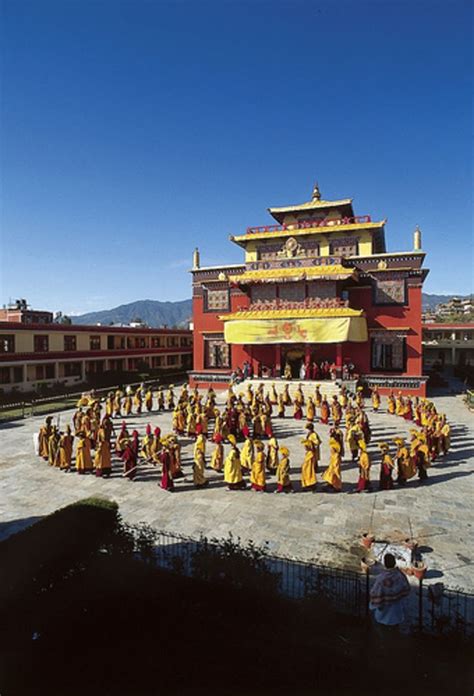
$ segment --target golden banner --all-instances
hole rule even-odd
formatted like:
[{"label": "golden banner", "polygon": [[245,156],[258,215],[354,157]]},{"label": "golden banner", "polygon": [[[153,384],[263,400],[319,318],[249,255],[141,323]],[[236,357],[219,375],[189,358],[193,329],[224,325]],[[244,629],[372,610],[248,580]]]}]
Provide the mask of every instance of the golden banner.
[{"label": "golden banner", "polygon": [[230,344],[264,344],[287,343],[336,343],[349,341],[358,342],[364,342],[368,340],[367,323],[365,317],[342,317],[340,318],[303,319],[259,320],[231,320],[225,322],[224,331],[225,341]]}]

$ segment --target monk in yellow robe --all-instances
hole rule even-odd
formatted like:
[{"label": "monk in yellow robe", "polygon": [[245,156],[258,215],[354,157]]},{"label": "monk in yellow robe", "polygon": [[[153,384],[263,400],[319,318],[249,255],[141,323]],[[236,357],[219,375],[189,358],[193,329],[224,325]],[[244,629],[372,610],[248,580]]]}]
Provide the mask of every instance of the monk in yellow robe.
[{"label": "monk in yellow robe", "polygon": [[104,429],[101,427],[98,432],[96,450],[94,460],[95,473],[97,477],[102,477],[109,478],[112,470],[111,457],[111,450],[110,443],[107,438]]},{"label": "monk in yellow robe", "polygon": [[93,466],[91,455],[90,439],[89,439],[84,431],[80,431],[78,434],[79,439],[77,444],[76,455],[76,469],[79,474],[84,474],[93,470]]},{"label": "monk in yellow robe", "polygon": [[48,439],[48,462],[50,466],[59,466],[58,458],[58,454],[59,440],[60,438],[57,426],[53,426],[52,431]]},{"label": "monk in yellow robe", "polygon": [[61,470],[66,471],[70,470],[72,461],[73,439],[74,439],[71,433],[71,427],[67,424],[65,433],[62,434],[59,441],[59,446],[58,463]]},{"label": "monk in yellow robe", "polygon": [[240,454],[236,444],[236,439],[234,435],[230,434],[227,439],[231,445],[231,448],[225,460],[224,467],[224,481],[227,483],[229,490],[241,489],[246,487],[242,475],[240,460]]},{"label": "monk in yellow robe", "polygon": [[[196,437],[196,416],[191,407],[190,409],[187,418],[186,424],[186,428],[188,437]],[[183,432],[184,430],[177,430],[177,432]]]},{"label": "monk in yellow robe", "polygon": [[48,444],[49,438],[53,430],[51,425],[52,417],[48,416],[45,420],[45,424],[40,427],[38,438],[38,455],[42,457],[44,460],[48,461],[49,455],[49,449]]},{"label": "monk in yellow robe", "polygon": [[398,485],[405,485],[406,481],[411,478],[416,474],[416,466],[413,459],[410,454],[408,447],[407,447],[403,438],[395,438],[394,441],[397,447],[396,457],[397,467],[397,481]]},{"label": "monk in yellow robe", "polygon": [[266,462],[267,467],[270,472],[276,471],[279,461],[279,456],[278,452],[279,450],[279,446],[276,438],[273,435],[268,442],[268,450]]},{"label": "monk in yellow robe", "polygon": [[306,418],[308,422],[313,422],[315,418],[315,406],[313,400],[311,396],[309,396],[308,399],[307,403]]},{"label": "monk in yellow robe", "polygon": [[141,455],[145,460],[150,461],[152,460],[153,452],[152,453],[153,437],[150,423],[146,427],[146,432],[141,445]]},{"label": "monk in yellow robe", "polygon": [[222,436],[219,434],[214,437],[215,447],[214,451],[212,453],[211,458],[210,465],[214,470],[218,471],[222,471],[224,458],[224,450],[222,442]]},{"label": "monk in yellow robe", "polygon": [[401,416],[403,415],[404,407],[404,401],[402,396],[402,392],[399,392],[395,400],[395,415]]},{"label": "monk in yellow robe", "polygon": [[117,390],[113,399],[113,415],[116,417],[121,417],[122,396],[122,392],[119,390]]},{"label": "monk in yellow robe", "polygon": [[283,393],[283,397],[285,405],[286,406],[288,406],[292,404],[292,400],[289,393],[289,387],[287,384],[284,386]]},{"label": "monk in yellow robe", "polygon": [[320,391],[320,386],[316,384],[315,391],[315,396],[314,401],[316,408],[320,408],[321,407],[322,399],[322,395]]},{"label": "monk in yellow robe", "polygon": [[278,394],[274,383],[272,383],[270,394],[270,402],[274,405],[276,405],[278,402]]},{"label": "monk in yellow robe", "polygon": [[285,447],[281,447],[279,450],[280,456],[277,471],[277,488],[275,492],[277,493],[286,492],[284,493],[293,492],[293,489],[290,477],[290,467],[289,450]]},{"label": "monk in yellow robe", "polygon": [[373,386],[375,387],[372,387],[372,394],[371,396],[372,400],[373,412],[377,412],[380,406],[380,395],[377,386]]},{"label": "monk in yellow robe", "polygon": [[367,444],[363,438],[359,440],[358,446],[361,452],[359,460],[359,478],[356,490],[357,494],[363,491],[371,491],[370,480],[371,459],[367,451]]},{"label": "monk in yellow robe", "polygon": [[390,392],[387,399],[387,403],[388,413],[391,415],[395,415],[396,408],[396,404],[395,399],[393,395],[393,392]]},{"label": "monk in yellow robe", "polygon": [[440,449],[443,455],[447,454],[450,448],[451,442],[451,428],[448,422],[447,423],[445,419],[442,415],[441,420],[441,432]]},{"label": "monk in yellow robe", "polygon": [[252,489],[258,491],[266,491],[265,466],[265,461],[264,444],[259,440],[254,441],[255,455],[252,465],[250,480]]},{"label": "monk in yellow robe", "polygon": [[197,437],[194,449],[193,479],[194,486],[197,488],[202,488],[208,485],[209,483],[205,476],[205,452],[206,444],[205,437],[201,432]]},{"label": "monk in yellow robe", "polygon": [[341,469],[341,445],[336,439],[331,437],[329,441],[330,453],[330,458],[329,465],[323,475],[323,479],[335,492],[339,492],[342,490]]},{"label": "monk in yellow robe", "polygon": [[316,478],[315,461],[315,455],[312,442],[308,440],[302,440],[305,448],[305,455],[301,472],[301,485],[304,490],[314,490],[317,482]]},{"label": "monk in yellow robe", "polygon": [[153,393],[151,388],[150,388],[146,391],[145,396],[145,407],[148,412],[151,412],[153,404]]},{"label": "monk in yellow robe", "polygon": [[241,451],[240,457],[241,467],[248,472],[251,470],[254,458],[254,444],[252,439],[249,435],[245,441]]},{"label": "monk in yellow robe", "polygon": [[278,398],[278,417],[280,418],[284,418],[285,416],[285,402],[283,394],[280,394]]}]

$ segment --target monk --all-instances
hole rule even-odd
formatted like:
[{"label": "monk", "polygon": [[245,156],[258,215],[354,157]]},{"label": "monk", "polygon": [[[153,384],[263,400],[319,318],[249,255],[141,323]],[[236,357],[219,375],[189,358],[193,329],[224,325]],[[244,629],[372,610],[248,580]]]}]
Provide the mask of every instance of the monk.
[{"label": "monk", "polygon": [[301,472],[301,485],[303,490],[315,490],[317,481],[316,479],[315,462],[315,455],[312,442],[306,439],[301,442],[303,442],[305,449],[305,455]]},{"label": "monk", "polygon": [[151,428],[151,424],[147,424],[145,437],[143,438],[142,445],[141,454],[143,458],[147,461],[151,461],[153,453],[152,452],[153,437]]},{"label": "monk", "polygon": [[224,480],[227,484],[229,490],[234,490],[246,488],[246,485],[243,479],[240,461],[240,454],[236,443],[236,439],[234,435],[230,434],[228,438],[231,448],[225,460],[224,467]]},{"label": "monk", "polygon": [[174,484],[170,469],[171,469],[171,456],[169,446],[169,442],[165,441],[164,445],[159,455],[159,458],[162,464],[162,475],[160,483],[160,487],[165,490],[170,492],[174,490]]},{"label": "monk", "polygon": [[145,404],[145,407],[148,412],[152,412],[153,400],[153,393],[151,387],[146,391],[145,396],[145,401],[144,399]]},{"label": "monk", "polygon": [[254,444],[252,438],[249,436],[247,436],[241,451],[240,457],[241,467],[248,472],[250,472],[253,463],[254,455]]},{"label": "monk", "polygon": [[66,430],[61,436],[59,442],[59,447],[58,462],[59,468],[65,472],[69,471],[71,467],[72,462],[73,438],[71,431],[71,427],[67,424]]},{"label": "monk", "polygon": [[307,421],[312,423],[314,421],[315,417],[315,407],[314,402],[311,396],[309,396],[308,399],[307,404],[306,417]]},{"label": "monk", "polygon": [[197,437],[194,447],[193,479],[194,486],[197,488],[203,488],[209,485],[209,482],[204,475],[205,465],[205,454],[206,442],[204,434],[200,433]]},{"label": "monk", "polygon": [[396,404],[394,396],[392,391],[391,391],[388,396],[387,403],[388,413],[391,415],[395,415],[396,409]]},{"label": "monk", "polygon": [[371,393],[373,411],[378,412],[380,405],[380,396],[379,391],[377,386],[375,386],[371,388],[372,394]]},{"label": "monk", "polygon": [[401,486],[405,485],[407,480],[415,475],[416,471],[416,467],[404,440],[403,438],[395,438],[394,441],[397,447],[396,457],[397,467],[397,483]]},{"label": "monk", "polygon": [[290,467],[289,450],[285,447],[281,447],[279,450],[280,455],[277,471],[277,486],[276,493],[285,493],[294,492],[290,478]]},{"label": "monk", "polygon": [[314,430],[314,426],[312,423],[308,423],[306,426],[308,433],[305,439],[312,444],[314,455],[315,455],[314,460],[315,472],[318,473],[318,466],[320,459],[320,452],[321,440],[318,434]]},{"label": "monk", "polygon": [[96,476],[101,477],[109,478],[112,470],[111,457],[111,449],[109,440],[106,438],[106,434],[103,428],[101,427],[98,432],[96,451],[94,459],[95,472]]},{"label": "monk", "polygon": [[59,444],[60,435],[57,427],[53,425],[52,431],[48,439],[48,462],[50,466],[54,466],[58,465],[57,459]]},{"label": "monk", "polygon": [[341,445],[336,439],[331,437],[329,441],[330,453],[330,458],[329,465],[322,476],[324,480],[334,492],[339,492],[342,490],[341,469]]},{"label": "monk", "polygon": [[382,453],[382,458],[380,471],[379,490],[389,490],[393,488],[392,474],[394,467],[394,463],[389,451],[389,445],[385,442],[383,442],[378,445]]},{"label": "monk", "polygon": [[333,400],[331,406],[331,413],[334,424],[337,428],[339,426],[342,416],[342,409],[338,399],[337,395],[333,395]]},{"label": "monk", "polygon": [[52,417],[48,416],[45,420],[45,424],[40,427],[38,438],[38,454],[46,461],[48,461],[49,455],[49,451],[48,444],[49,438],[52,433],[52,425],[51,427]]},{"label": "monk", "polygon": [[255,452],[255,457],[252,464],[251,477],[250,475],[251,486],[252,490],[259,491],[266,491],[265,466],[265,459],[264,446],[263,441],[257,440],[254,442]]},{"label": "monk", "polygon": [[266,465],[269,472],[275,472],[278,466],[279,461],[279,457],[278,453],[279,447],[277,439],[273,435],[268,442],[268,451],[266,461]]},{"label": "monk", "polygon": [[89,439],[84,431],[79,431],[78,436],[79,439],[77,444],[76,455],[76,469],[78,474],[84,474],[92,471],[93,467],[91,456],[90,440]]},{"label": "monk", "polygon": [[328,423],[329,419],[330,411],[328,402],[325,395],[323,395],[322,398],[320,409],[320,417],[321,423],[326,424]]},{"label": "monk", "polygon": [[214,437],[215,448],[211,456],[210,466],[215,470],[220,472],[223,468],[224,454],[224,450],[222,442],[223,440],[222,436],[219,434]]},{"label": "monk", "polygon": [[364,439],[359,439],[358,445],[360,450],[359,467],[359,477],[356,489],[357,494],[363,491],[370,492],[371,488],[370,483],[370,472],[371,462],[370,457],[367,451],[367,445]]},{"label": "monk", "polygon": [[278,398],[278,417],[280,418],[284,418],[285,416],[285,402],[283,394],[280,394]]}]

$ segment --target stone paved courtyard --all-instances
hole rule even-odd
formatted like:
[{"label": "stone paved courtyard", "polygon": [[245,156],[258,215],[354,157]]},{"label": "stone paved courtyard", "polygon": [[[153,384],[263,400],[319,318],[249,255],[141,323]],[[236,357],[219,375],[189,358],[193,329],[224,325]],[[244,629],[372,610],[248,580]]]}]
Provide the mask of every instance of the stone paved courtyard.
[{"label": "stone paved courtyard", "polygon": [[[208,469],[211,485],[205,490],[194,490],[192,483],[192,444],[190,440],[183,441],[183,461],[186,478],[178,482],[174,493],[165,492],[158,486],[159,472],[154,466],[142,465],[134,482],[122,478],[120,462],[115,463],[113,477],[108,480],[62,472],[52,468],[33,453],[33,438],[44,418],[36,417],[1,425],[0,494],[0,539],[60,507],[90,495],[110,497],[118,502],[124,519],[129,522],[146,522],[157,528],[194,536],[201,534],[222,537],[230,533],[260,543],[267,542],[271,552],[338,566],[359,568],[358,556],[353,550],[362,532],[372,529],[378,539],[396,540],[412,535],[424,546],[428,582],[442,581],[449,586],[474,591],[472,513],[474,494],[474,419],[458,396],[443,396],[435,400],[439,410],[446,413],[452,425],[452,448],[447,458],[437,461],[430,470],[428,483],[421,487],[415,478],[403,489],[352,495],[358,475],[357,466],[346,460],[342,466],[343,494],[324,492],[320,482],[316,493],[300,493],[299,473],[303,456],[302,438],[305,424],[288,417],[283,420],[274,419],[277,438],[290,448],[295,494],[271,495],[276,486],[274,476],[268,480],[270,493],[227,490],[220,474]],[[369,450],[373,456],[372,481],[377,483],[380,457],[377,442],[408,434],[410,425],[401,419],[387,415],[385,400],[381,412],[375,415],[369,410],[373,438]],[[148,422],[168,433],[171,425],[171,413],[152,414],[129,418],[129,426],[137,428],[142,436]],[[322,465],[327,466],[329,426],[315,425],[323,440]],[[60,413],[61,428],[69,421],[72,411]],[[214,446],[208,445],[208,456]]]}]

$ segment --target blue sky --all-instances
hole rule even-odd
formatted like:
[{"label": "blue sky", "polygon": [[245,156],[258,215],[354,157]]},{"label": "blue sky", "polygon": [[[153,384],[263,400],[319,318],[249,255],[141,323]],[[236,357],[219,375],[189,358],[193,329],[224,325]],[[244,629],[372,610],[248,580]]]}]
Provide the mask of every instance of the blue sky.
[{"label": "blue sky", "polygon": [[2,119],[1,302],[24,296],[37,308],[81,313],[141,299],[175,300],[190,297],[190,265],[193,246],[200,246],[202,263],[240,262],[242,250],[229,242],[227,236],[270,221],[266,207],[307,201],[316,179],[325,198],[353,197],[356,213],[388,218],[386,237],[389,250],[411,250],[413,228],[420,224],[430,274],[424,288],[427,292],[466,293],[472,291],[472,115],[471,2],[461,0],[389,2],[382,0],[208,2],[3,0]]}]

